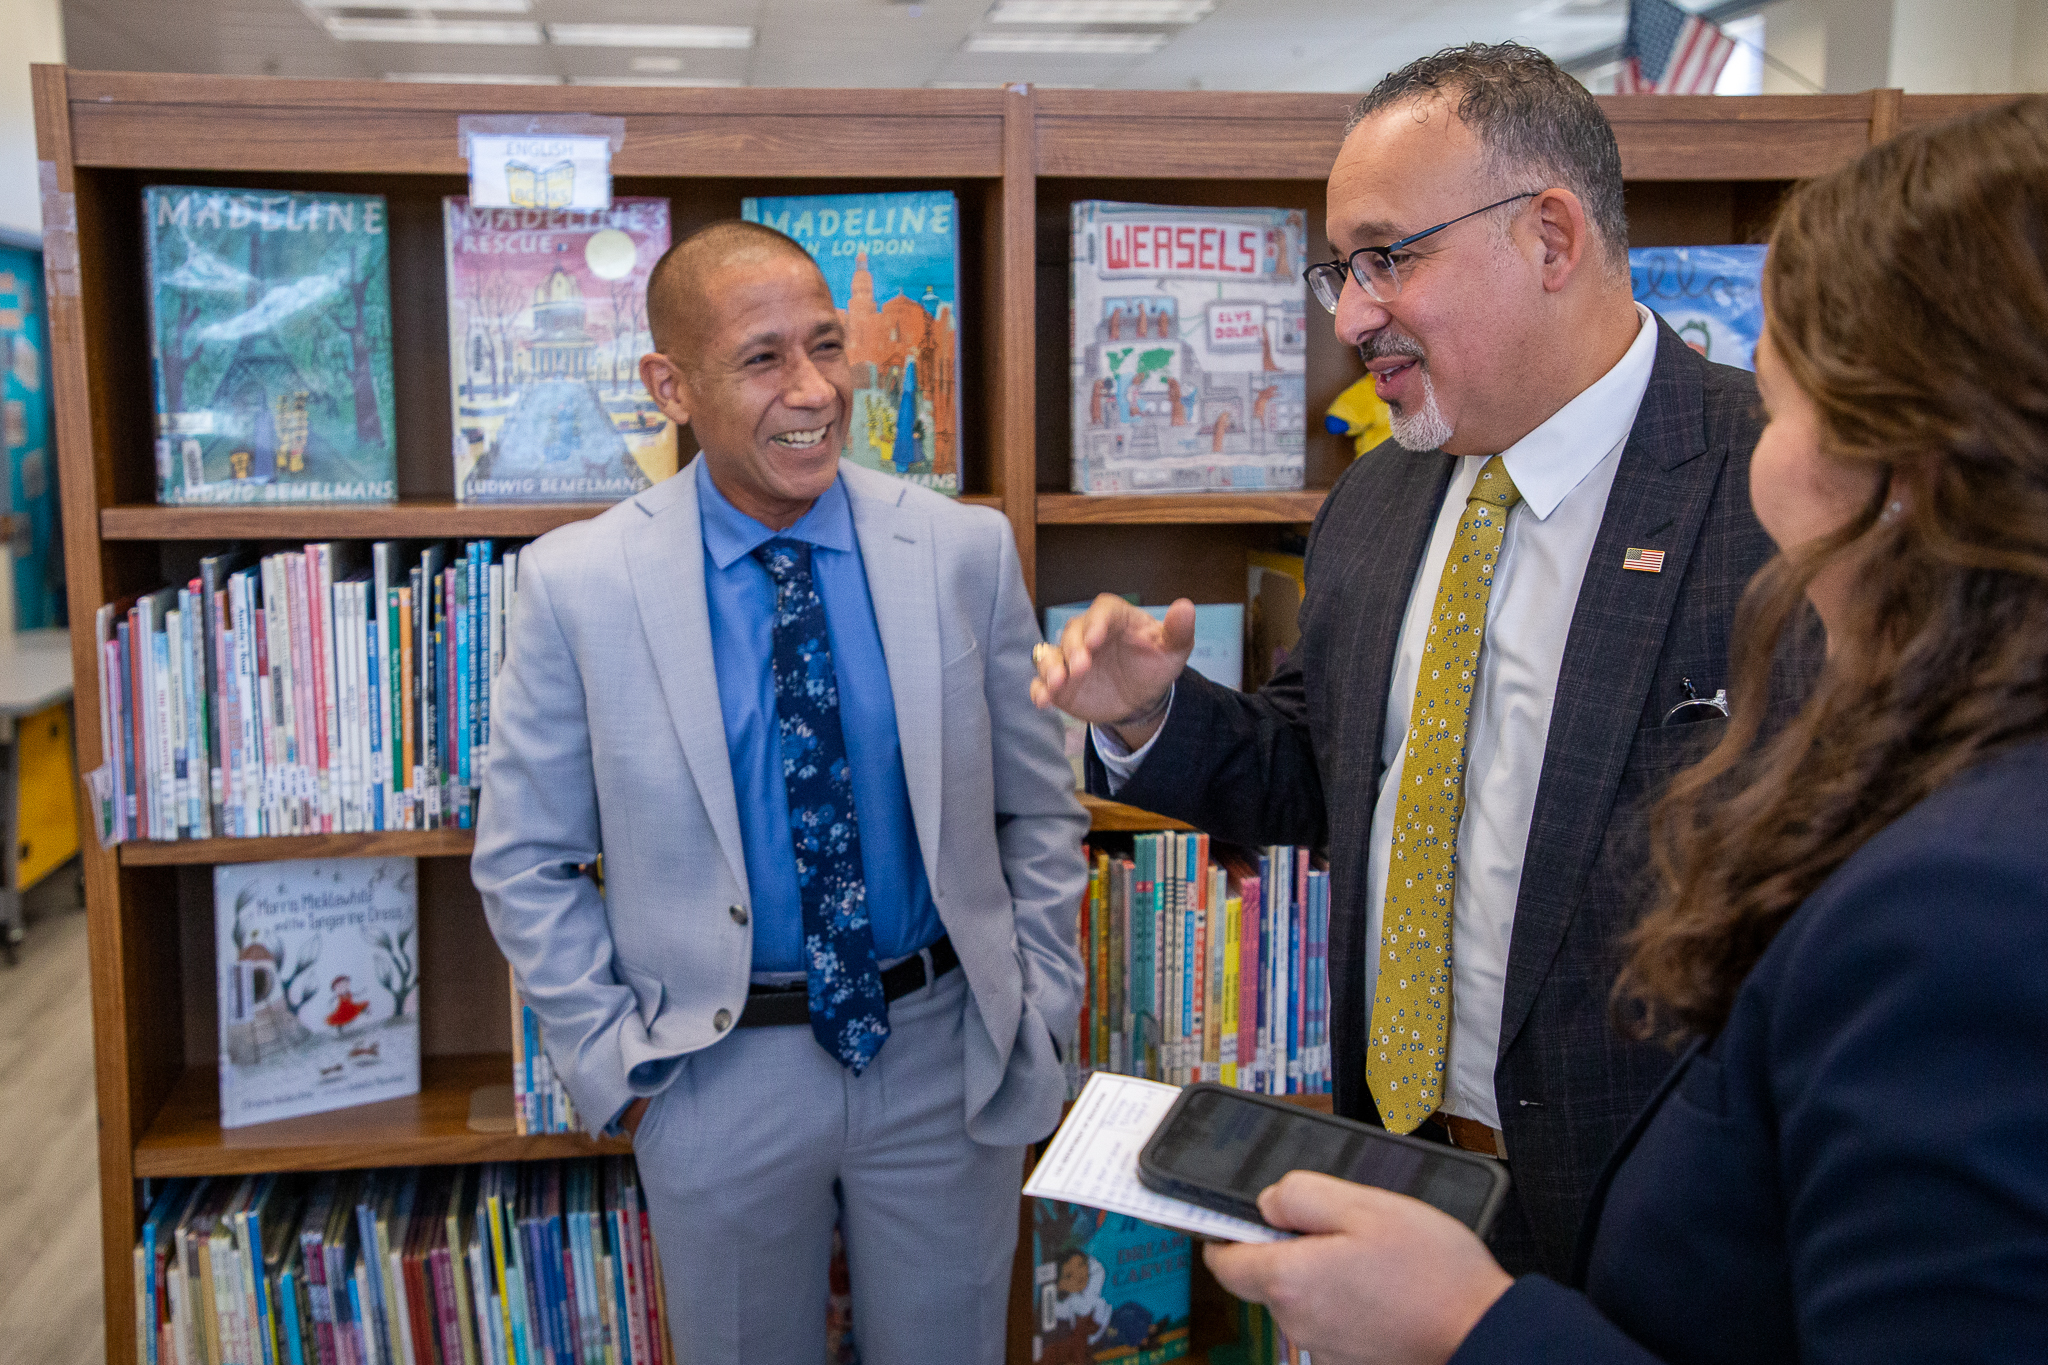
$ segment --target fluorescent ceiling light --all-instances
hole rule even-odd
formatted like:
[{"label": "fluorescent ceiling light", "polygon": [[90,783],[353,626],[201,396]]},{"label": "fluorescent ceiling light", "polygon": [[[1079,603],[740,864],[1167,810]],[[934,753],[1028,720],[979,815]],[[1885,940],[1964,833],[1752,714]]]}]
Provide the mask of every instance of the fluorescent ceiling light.
[{"label": "fluorescent ceiling light", "polygon": [[641,73],[672,74],[682,71],[683,62],[681,58],[667,55],[643,55],[633,57],[629,62],[629,67],[632,71]]},{"label": "fluorescent ceiling light", "polygon": [[[982,82],[952,81],[935,80],[926,82],[926,88],[940,90],[1004,89],[1011,83],[1002,81]],[[1093,84],[1065,84],[1030,82],[1034,90],[1093,90],[1099,87]]]},{"label": "fluorescent ceiling light", "polygon": [[527,13],[530,9],[532,0],[427,0],[423,3],[413,4],[398,0],[381,3],[377,0],[299,0],[303,7],[312,10],[397,10],[478,13]]},{"label": "fluorescent ceiling light", "polygon": [[386,72],[383,78],[386,82],[448,84],[561,85],[564,79],[555,75],[397,72]]},{"label": "fluorescent ceiling light", "polygon": [[997,23],[1084,25],[1089,24],[1190,24],[1200,21],[1215,9],[1216,0],[998,0],[986,18]]},{"label": "fluorescent ceiling light", "polygon": [[707,88],[742,88],[746,83],[741,79],[642,75],[619,77],[608,76],[596,77],[571,77],[568,83],[577,86],[620,87]]},{"label": "fluorescent ceiling light", "polygon": [[753,27],[685,24],[560,23],[546,25],[549,41],[561,46],[746,49],[755,45],[755,31]]},{"label": "fluorescent ceiling light", "polygon": [[534,23],[461,21],[444,23],[430,19],[366,20],[331,17],[324,22],[327,32],[338,41],[486,45],[539,45],[542,41],[540,26]]},{"label": "fluorescent ceiling light", "polygon": [[978,33],[969,36],[961,50],[971,53],[1134,56],[1154,53],[1166,43],[1169,35],[1162,33],[1117,33],[1009,34]]}]

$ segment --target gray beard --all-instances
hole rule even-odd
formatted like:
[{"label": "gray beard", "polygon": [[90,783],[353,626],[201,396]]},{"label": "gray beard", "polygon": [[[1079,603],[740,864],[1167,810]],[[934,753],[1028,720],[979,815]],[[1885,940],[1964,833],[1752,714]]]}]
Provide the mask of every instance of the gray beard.
[{"label": "gray beard", "polygon": [[1418,452],[1438,450],[1452,438],[1453,428],[1443,415],[1434,394],[1433,383],[1425,364],[1422,368],[1423,401],[1418,410],[1404,411],[1390,404],[1390,425],[1394,440],[1405,449]]}]

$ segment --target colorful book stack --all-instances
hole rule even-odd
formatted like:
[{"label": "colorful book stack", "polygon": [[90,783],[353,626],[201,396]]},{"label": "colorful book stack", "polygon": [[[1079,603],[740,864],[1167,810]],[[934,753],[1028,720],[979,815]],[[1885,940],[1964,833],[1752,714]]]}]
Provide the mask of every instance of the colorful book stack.
[{"label": "colorful book stack", "polygon": [[579,1132],[581,1126],[569,1094],[556,1074],[544,1049],[540,1022],[519,988],[516,972],[508,968],[511,979],[514,1110],[515,1129],[521,1135]]},{"label": "colorful book stack", "polygon": [[360,543],[327,541],[257,559],[233,552],[207,556],[187,584],[108,604],[96,615],[105,782],[95,784],[103,842],[469,827],[488,749],[492,694],[517,580],[517,555],[485,541],[426,545],[412,561],[401,542]]},{"label": "colorful book stack", "polygon": [[1212,856],[1209,835],[1161,832],[1133,835],[1128,854],[1091,849],[1091,881],[1080,906],[1079,943],[1087,973],[1076,1058],[1069,1070],[1074,1094],[1095,1069],[1178,1083],[1209,1081],[1267,1094],[1326,1093],[1330,1087],[1328,1028],[1328,873],[1313,867],[1308,849],[1273,845],[1245,858]]},{"label": "colorful book stack", "polygon": [[139,1243],[133,1253],[138,1359],[148,1365],[644,1365],[672,1360],[654,1241],[630,1158],[292,1175],[267,1174],[171,1180],[150,1191]]}]

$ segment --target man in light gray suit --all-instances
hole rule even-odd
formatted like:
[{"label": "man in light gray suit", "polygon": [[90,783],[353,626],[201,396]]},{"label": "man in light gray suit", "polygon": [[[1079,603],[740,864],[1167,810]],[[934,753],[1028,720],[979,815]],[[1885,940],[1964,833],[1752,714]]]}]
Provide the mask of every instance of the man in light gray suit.
[{"label": "man in light gray suit", "polygon": [[[1073,795],[1057,722],[1028,701],[1036,629],[1008,525],[1001,517],[840,460],[853,405],[843,325],[815,263],[789,238],[749,223],[721,223],[675,246],[651,276],[649,314],[659,352],[642,358],[642,379],[665,413],[692,427],[703,454],[679,474],[592,520],[555,530],[523,553],[472,868],[492,927],[544,1029],[548,1056],[592,1130],[631,1130],[662,1258],[672,1329],[683,1362],[814,1363],[822,1358],[830,1233],[843,1223],[861,1354],[870,1361],[1001,1361],[1023,1146],[1053,1129],[1065,1091],[1060,1056],[1075,1023],[1081,969],[1073,941],[1086,818]],[[603,853],[603,891],[581,872]]]}]

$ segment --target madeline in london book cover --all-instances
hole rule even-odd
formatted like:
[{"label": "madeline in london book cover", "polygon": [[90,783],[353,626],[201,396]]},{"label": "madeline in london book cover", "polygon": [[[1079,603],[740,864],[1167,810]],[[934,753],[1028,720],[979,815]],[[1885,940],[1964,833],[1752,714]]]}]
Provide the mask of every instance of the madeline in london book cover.
[{"label": "madeline in london book cover", "polygon": [[395,425],[388,276],[388,217],[382,196],[151,185],[143,191],[149,332],[157,415],[156,449],[159,502],[167,504],[387,501],[396,498]]},{"label": "madeline in london book cover", "polygon": [[231,1128],[417,1093],[420,1087],[417,885],[415,861],[407,858],[361,858],[218,865],[214,868],[222,1127]]},{"label": "madeline in london book cover", "polygon": [[1766,247],[1759,245],[1633,248],[1629,251],[1632,291],[1635,299],[1663,317],[1687,345],[1710,361],[1751,370],[1763,322],[1761,280]]},{"label": "madeline in london book cover", "polygon": [[654,347],[645,309],[648,275],[670,245],[669,203],[661,197],[617,197],[603,210],[473,207],[460,196],[443,200],[455,489],[459,502],[616,502],[677,471],[677,432],[642,387],[637,362]]},{"label": "madeline in london book cover", "polygon": [[950,190],[745,198],[741,217],[772,227],[799,242],[817,261],[845,324],[855,389],[844,456],[854,462],[954,496],[960,492],[959,299],[959,228],[956,198]]}]

